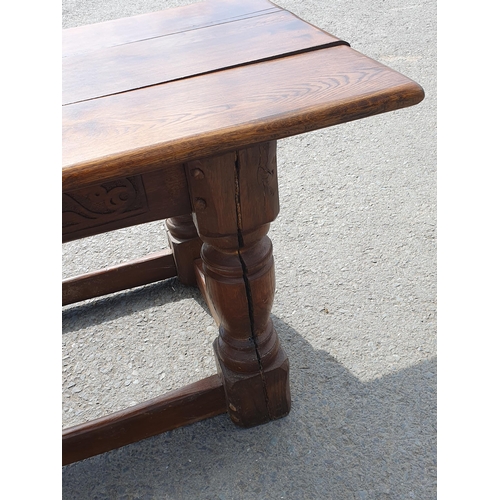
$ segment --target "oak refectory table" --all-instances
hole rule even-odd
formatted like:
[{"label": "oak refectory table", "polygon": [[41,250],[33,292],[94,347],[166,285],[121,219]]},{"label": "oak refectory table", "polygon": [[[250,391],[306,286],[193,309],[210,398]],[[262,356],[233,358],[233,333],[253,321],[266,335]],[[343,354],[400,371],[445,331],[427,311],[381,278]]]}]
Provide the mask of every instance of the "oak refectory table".
[{"label": "oak refectory table", "polygon": [[266,233],[279,212],[276,152],[277,139],[417,104],[425,95],[417,83],[354,50],[349,44],[315,27],[267,0],[210,0],[192,5],[86,26],[63,30],[63,157],[62,180],[63,242],[165,218],[171,248],[115,267],[63,281],[63,305],[177,276],[183,284],[199,286],[220,330],[214,346],[218,374],[131,408],[63,430],[63,464],[71,463],[226,411],[237,425],[252,426],[285,416],[290,411],[289,365],[270,318],[275,286],[272,244]]}]

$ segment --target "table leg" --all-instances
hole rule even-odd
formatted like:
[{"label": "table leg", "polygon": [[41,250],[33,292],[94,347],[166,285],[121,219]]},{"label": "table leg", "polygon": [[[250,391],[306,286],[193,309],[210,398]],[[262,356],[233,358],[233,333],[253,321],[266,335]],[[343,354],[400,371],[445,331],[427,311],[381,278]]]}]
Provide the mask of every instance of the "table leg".
[{"label": "table leg", "polygon": [[200,257],[200,253],[202,242],[199,237],[195,226],[193,222],[192,214],[188,214],[167,219],[165,222],[167,228],[170,245],[173,252],[178,278],[183,284],[187,285],[196,286],[196,280],[194,264],[195,260]]},{"label": "table leg", "polygon": [[276,142],[271,142],[209,159],[187,163],[187,170],[194,213],[194,221],[203,244],[201,254],[207,294],[220,320],[219,335],[214,344],[219,373],[223,382],[230,416],[236,424],[246,427],[260,424],[285,416],[290,411],[289,368],[288,359],[282,348],[270,317],[275,288],[274,262],[271,242],[267,235],[270,222],[276,218],[279,210],[276,170]]}]

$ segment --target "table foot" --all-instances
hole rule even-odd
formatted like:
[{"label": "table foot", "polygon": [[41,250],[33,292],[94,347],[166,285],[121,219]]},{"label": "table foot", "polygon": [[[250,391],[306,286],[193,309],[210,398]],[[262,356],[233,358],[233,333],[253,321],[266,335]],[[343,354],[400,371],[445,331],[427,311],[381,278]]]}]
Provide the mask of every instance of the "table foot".
[{"label": "table foot", "polygon": [[289,384],[289,361],[283,349],[279,348],[274,358],[265,369],[261,368],[258,372],[250,373],[244,373],[231,370],[223,363],[218,338],[214,343],[214,349],[216,357],[218,372],[222,379],[228,405],[228,413],[235,424],[244,427],[250,427],[262,424],[288,415],[291,405],[291,400]]}]

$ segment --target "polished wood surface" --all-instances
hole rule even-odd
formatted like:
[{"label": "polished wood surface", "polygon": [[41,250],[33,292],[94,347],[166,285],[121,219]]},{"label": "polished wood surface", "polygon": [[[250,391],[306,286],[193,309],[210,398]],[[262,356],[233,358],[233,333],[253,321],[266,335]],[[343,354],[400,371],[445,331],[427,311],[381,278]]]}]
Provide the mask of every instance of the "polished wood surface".
[{"label": "polished wood surface", "polygon": [[156,37],[116,46],[80,55],[63,58],[63,105],[177,80],[240,65],[252,63],[339,42],[337,39],[302,21],[285,10],[194,30]]},{"label": "polished wood surface", "polygon": [[364,117],[416,104],[424,97],[421,87],[404,76],[357,52],[336,37],[326,33],[266,0],[250,1],[213,0],[176,9],[64,31],[63,44],[63,153],[63,192],[119,178],[125,175],[138,175],[158,168],[158,162],[179,163]]},{"label": "polished wood surface", "polygon": [[420,86],[404,76],[346,46],[338,46],[191,78],[74,104],[63,107],[63,191],[121,176],[124,166],[132,176],[158,161],[177,163],[208,156],[268,140],[272,140],[409,106],[420,102],[424,95]]},{"label": "polished wood surface", "polygon": [[62,53],[63,57],[91,52],[108,47],[125,44],[141,40],[204,28],[218,24],[225,24],[242,19],[249,18],[272,12],[283,10],[268,0],[210,0],[181,7],[83,26],[63,30],[62,37]]}]

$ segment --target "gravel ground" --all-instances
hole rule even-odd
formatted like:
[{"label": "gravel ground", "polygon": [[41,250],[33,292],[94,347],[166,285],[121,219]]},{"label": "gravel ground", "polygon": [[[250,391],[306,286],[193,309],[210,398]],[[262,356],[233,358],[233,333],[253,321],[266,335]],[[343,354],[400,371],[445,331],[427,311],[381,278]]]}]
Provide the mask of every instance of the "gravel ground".
[{"label": "gravel ground", "polygon": [[[392,67],[423,85],[427,98],[415,107],[282,140],[277,144],[281,213],[270,229],[276,263],[277,290],[272,318],[291,363],[292,412],[287,418],[249,430],[236,429],[225,415],[164,434],[63,468],[63,499],[303,499],[378,500],[429,499],[436,498],[436,5],[434,1],[356,0],[349,2],[322,0],[281,0],[277,4],[350,43],[352,47]],[[175,279],[63,308],[63,428],[133,405],[216,372],[211,345],[217,331],[197,290],[185,287]],[[64,277],[112,265],[167,246],[163,223],[157,222],[62,245]],[[64,0],[63,5],[63,28],[72,27],[192,3],[188,1]]]}]

